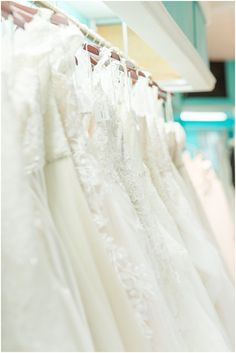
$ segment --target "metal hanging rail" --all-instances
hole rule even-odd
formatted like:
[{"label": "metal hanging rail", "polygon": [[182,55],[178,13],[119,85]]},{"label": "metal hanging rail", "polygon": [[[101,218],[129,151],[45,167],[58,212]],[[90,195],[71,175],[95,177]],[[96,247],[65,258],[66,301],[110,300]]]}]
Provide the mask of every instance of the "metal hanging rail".
[{"label": "metal hanging rail", "polygon": [[71,16],[67,14],[67,13],[51,3],[50,1],[32,1],[36,4],[41,4],[42,6],[50,9],[56,13],[59,13],[63,15],[71,22],[77,26],[85,36],[86,37],[90,39],[96,44],[99,46],[106,47],[114,50],[119,56],[124,58],[130,62],[135,66],[137,66],[137,64],[131,59],[126,57],[124,53],[118,48],[113,46],[112,43],[111,43],[94,31],[87,26],[81,23],[77,20]]}]

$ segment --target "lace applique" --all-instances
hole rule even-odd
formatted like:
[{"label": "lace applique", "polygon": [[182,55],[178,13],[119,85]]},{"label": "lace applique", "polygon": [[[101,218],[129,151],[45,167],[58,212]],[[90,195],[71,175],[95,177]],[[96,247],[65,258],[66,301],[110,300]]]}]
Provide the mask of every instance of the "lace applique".
[{"label": "lace applique", "polygon": [[[162,274],[162,278],[167,277],[171,283],[175,279],[178,286],[180,283],[180,274],[176,268],[174,259],[181,260],[186,255],[186,251],[174,241],[168,240],[166,235],[161,228],[153,212],[150,202],[154,197],[155,204],[155,188],[151,191],[148,185],[149,181],[147,171],[144,165],[137,160],[129,153],[127,143],[124,139],[124,135],[122,131],[121,120],[117,112],[113,116],[111,120],[104,123],[99,123],[97,128],[98,140],[99,142],[104,141],[103,136],[109,137],[104,144],[100,143],[99,158],[103,157],[103,166],[106,172],[112,168],[112,172],[109,176],[112,178],[113,182],[117,182],[122,184],[129,196],[140,219],[143,231],[143,241],[150,249],[153,255],[158,261],[159,267]],[[130,125],[125,124],[127,130],[134,128]],[[160,276],[159,272],[159,268],[156,275]],[[127,118],[132,119],[133,115]],[[95,146],[99,148],[99,143]]]},{"label": "lace applique", "polygon": [[[117,245],[112,235],[107,233],[108,219],[103,207],[104,194],[108,188],[112,188],[112,182],[119,182],[116,171],[112,171],[112,165],[104,170],[105,166],[108,166],[107,162],[107,155],[110,151],[106,150],[108,139],[106,132],[98,129],[105,123],[109,123],[109,120],[97,122],[94,143],[96,150],[91,150],[92,146],[90,145],[87,131],[84,125],[85,115],[80,114],[80,110],[76,103],[76,93],[67,95],[68,101],[68,105],[67,110],[71,112],[67,114],[64,123],[65,129],[68,137],[76,170],[81,183],[87,197],[87,200],[96,226],[102,238],[111,262],[128,297],[132,304],[139,323],[143,330],[144,335],[150,339],[153,335],[149,318],[150,302],[155,299],[148,268],[143,264],[136,264],[132,262],[125,248]],[[75,87],[70,87],[70,92],[75,91]],[[104,176],[109,176],[108,180],[104,181]],[[97,160],[95,155],[100,157]]]},{"label": "lace applique", "polygon": [[139,265],[135,265],[129,261],[129,259],[125,249],[120,247],[115,244],[114,240],[111,236],[107,235],[102,235],[103,239],[110,258],[114,268],[115,269],[124,288],[135,310],[136,316],[143,330],[144,334],[147,338],[151,338],[153,336],[153,332],[149,324],[149,311],[147,303],[154,297],[154,292],[151,284],[151,278],[149,278],[147,270],[145,266],[141,264]]},{"label": "lace applique", "polygon": [[23,91],[21,86],[22,96],[21,95],[22,102],[19,103],[23,104],[19,110],[19,114],[22,114],[22,122],[27,118],[25,122],[25,128],[23,134],[23,147],[25,162],[25,170],[27,174],[30,174],[37,170],[41,169],[44,164],[44,151],[43,128],[43,121],[39,103],[39,97],[40,93],[39,86],[39,80],[36,74],[33,70],[22,70],[23,77],[21,83],[24,82],[25,83],[25,87],[29,87],[28,83],[30,84],[31,90],[30,98],[24,95]]},{"label": "lace applique", "polygon": [[106,186],[101,183],[102,175],[99,171],[99,166],[96,160],[86,150],[87,147],[85,142],[81,142],[82,136],[72,142],[73,150],[73,156],[78,173],[83,187],[86,193],[90,208],[92,212],[93,219],[101,235],[113,266],[118,275],[123,287],[132,303],[138,319],[142,327],[146,337],[151,338],[152,336],[152,331],[149,326],[148,313],[148,303],[152,298],[154,294],[148,274],[148,272],[144,265],[136,265],[131,262],[125,249],[115,244],[115,242],[111,235],[107,234],[106,228],[108,220],[103,212],[103,193],[105,192]]},{"label": "lace applique", "polygon": [[149,239],[146,239],[147,245],[156,260],[158,260],[158,265],[161,271],[162,277],[166,277],[171,282],[175,279],[177,284],[180,284],[180,274],[175,265],[175,259],[179,260],[179,256],[181,258],[186,255],[186,250],[173,241],[170,241],[164,233],[157,221],[156,216],[153,212],[151,205],[147,200],[151,200],[156,195],[152,195],[145,186],[149,182],[147,179],[147,174],[145,170],[139,171],[137,169],[137,165],[134,169],[133,161],[131,157],[127,157],[124,161],[123,167],[120,166],[120,174],[125,185],[128,193],[143,226],[146,231],[146,235]]},{"label": "lace applique", "polygon": [[[103,123],[99,123],[98,133],[96,146],[99,150],[99,159],[103,153],[103,167],[106,171],[107,175],[112,178],[112,182],[122,183],[123,189],[125,186],[125,191],[129,196],[141,222],[137,222],[140,224],[138,234],[142,234],[142,241],[145,248],[149,249],[146,254],[154,262],[156,278],[157,282],[167,283],[173,295],[177,287],[172,283],[175,282],[178,288],[181,288],[181,277],[178,265],[176,266],[177,260],[179,265],[186,254],[186,251],[174,241],[167,239],[167,234],[162,231],[157,222],[153,216],[152,210],[148,200],[155,196],[150,191],[147,195],[147,190],[145,186],[149,182],[147,170],[139,165],[135,159],[129,155],[121,130],[121,125],[120,120],[115,114],[110,122]],[[176,306],[173,311],[176,316],[179,314]],[[107,173],[112,165],[113,174]],[[104,134],[109,140],[103,138]],[[101,144],[99,148],[99,141]],[[115,178],[112,176],[116,174]]]}]

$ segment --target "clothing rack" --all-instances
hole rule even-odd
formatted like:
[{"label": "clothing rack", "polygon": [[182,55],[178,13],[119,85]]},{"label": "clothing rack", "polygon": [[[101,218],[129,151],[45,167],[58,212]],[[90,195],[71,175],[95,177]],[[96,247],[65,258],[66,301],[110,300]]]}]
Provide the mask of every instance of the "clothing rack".
[{"label": "clothing rack", "polygon": [[[138,80],[139,76],[146,77],[146,76],[133,60],[126,58],[122,51],[121,52],[118,48],[114,48],[111,43],[107,41],[102,37],[98,34],[63,11],[56,6],[52,4],[48,1],[32,1],[36,6],[41,7],[47,8],[53,11],[53,13],[50,19],[51,23],[58,25],[69,25],[69,21],[70,22],[77,26],[87,39],[88,38],[93,41],[93,44],[89,43],[85,43],[83,48],[87,51],[92,54],[90,58],[92,65],[96,65],[98,61],[101,47],[109,48],[112,50],[111,54],[111,58],[115,60],[121,61],[121,58],[125,60],[126,67],[129,74],[134,84]],[[6,18],[11,15],[15,24],[19,27],[24,28],[24,25],[32,20],[34,15],[39,11],[35,8],[26,6],[16,2],[12,1],[1,1],[2,16]],[[158,89],[158,98],[166,99],[166,94],[168,93],[161,89],[156,82],[151,79],[151,76],[149,79],[149,86],[156,86]],[[123,70],[122,65],[119,69]]]}]

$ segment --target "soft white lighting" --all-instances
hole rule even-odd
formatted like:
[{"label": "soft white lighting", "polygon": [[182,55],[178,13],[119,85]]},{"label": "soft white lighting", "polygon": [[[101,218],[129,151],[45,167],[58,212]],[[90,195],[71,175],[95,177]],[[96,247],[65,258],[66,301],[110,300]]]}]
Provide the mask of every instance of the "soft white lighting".
[{"label": "soft white lighting", "polygon": [[171,80],[157,80],[157,82],[166,86],[170,86],[174,85],[177,86],[184,86],[188,84],[186,80],[182,79],[173,79]]},{"label": "soft white lighting", "polygon": [[227,120],[227,114],[223,112],[189,112],[185,111],[180,114],[180,119],[184,121],[223,121]]}]

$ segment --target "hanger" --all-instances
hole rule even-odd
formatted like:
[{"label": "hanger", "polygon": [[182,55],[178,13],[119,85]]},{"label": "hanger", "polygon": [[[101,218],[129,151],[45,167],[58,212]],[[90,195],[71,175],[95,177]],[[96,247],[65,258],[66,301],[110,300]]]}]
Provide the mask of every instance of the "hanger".
[{"label": "hanger", "polygon": [[[19,27],[24,28],[25,23],[30,22],[38,11],[37,9],[31,8],[13,1],[1,1],[1,8],[3,17],[6,18],[11,15],[15,24]],[[100,50],[101,46],[95,44],[85,43],[83,49],[91,53],[90,60],[92,65],[96,65],[99,59]],[[146,77],[144,73],[141,70],[137,69],[137,66],[133,64],[130,60],[126,60],[125,63],[127,67],[127,72],[129,72],[133,83],[137,81],[139,77]],[[57,25],[69,25],[68,20],[64,14],[58,13],[52,13],[50,20],[51,23]],[[152,88],[152,85],[157,86],[159,93],[158,98],[166,99],[166,92],[159,87],[155,81],[151,80],[150,85]],[[111,54],[111,58],[118,61],[121,61],[121,57],[116,51],[112,50]],[[99,41],[99,44],[102,44],[103,38],[97,35],[93,35],[94,39],[95,40]],[[91,34],[89,30],[86,31],[83,26],[83,32],[85,32],[85,36],[87,37]],[[122,64],[120,67],[121,71],[124,71]],[[82,31],[81,25],[76,24]],[[75,57],[76,64],[78,65],[78,61]]]}]

